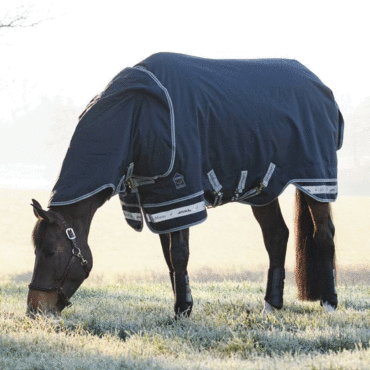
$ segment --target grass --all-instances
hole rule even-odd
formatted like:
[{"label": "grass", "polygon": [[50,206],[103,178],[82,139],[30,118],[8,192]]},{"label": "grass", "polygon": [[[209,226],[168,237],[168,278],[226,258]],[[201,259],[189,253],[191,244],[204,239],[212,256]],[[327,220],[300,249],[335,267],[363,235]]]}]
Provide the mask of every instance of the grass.
[{"label": "grass", "polygon": [[25,317],[26,284],[2,284],[0,294],[0,369],[326,369],[368,369],[370,361],[370,289],[369,285],[339,286],[338,291],[341,302],[335,315],[324,313],[318,303],[297,302],[295,287],[288,282],[285,297],[285,308],[273,315],[265,316],[261,313],[263,303],[264,285],[260,283],[229,281],[192,284],[195,306],[191,318],[172,321],[173,298],[168,284],[158,283],[132,283],[80,288],[73,299],[74,305],[64,311],[61,320],[49,319],[41,316],[34,320]]},{"label": "grass", "polygon": [[191,229],[189,272],[195,303],[191,319],[173,322],[173,301],[168,274],[157,236],[145,230],[139,234],[130,229],[124,221],[117,197],[99,210],[93,221],[89,241],[94,257],[94,268],[89,278],[72,299],[74,305],[64,311],[60,321],[40,317],[33,321],[25,316],[27,291],[33,269],[34,257],[30,236],[35,220],[30,204],[31,197],[39,200],[44,207],[47,203],[48,192],[0,189],[0,262],[0,369],[23,369],[30,370],[53,369],[263,369],[369,369],[370,359],[370,260],[368,231],[370,227],[369,209],[370,197],[341,197],[333,206],[336,229],[336,242],[340,306],[335,314],[330,316],[322,311],[318,303],[298,302],[296,289],[293,280],[294,259],[293,240],[293,200],[291,196],[281,197],[281,207],[291,233],[287,254],[287,278],[284,310],[266,318],[261,314],[268,261],[260,230],[249,207],[237,204],[209,210],[207,222]]}]

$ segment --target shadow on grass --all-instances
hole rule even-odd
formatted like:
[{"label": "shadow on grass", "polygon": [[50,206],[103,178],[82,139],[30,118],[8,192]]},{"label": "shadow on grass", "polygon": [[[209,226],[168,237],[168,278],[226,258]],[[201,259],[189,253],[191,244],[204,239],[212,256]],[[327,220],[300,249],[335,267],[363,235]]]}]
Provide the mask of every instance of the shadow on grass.
[{"label": "shadow on grass", "polygon": [[[253,282],[265,282],[267,271],[262,270],[254,271],[248,270],[241,272],[234,272],[231,270],[221,271],[207,267],[198,270],[190,274],[190,278],[192,282],[197,282],[201,283],[231,281],[242,282],[248,281]],[[346,267],[337,269],[337,281],[339,285],[352,285],[361,284],[370,285],[370,266],[355,266],[350,268]],[[169,275],[166,273],[161,273],[148,271],[136,274],[131,273],[127,274],[124,273],[116,276],[112,279],[114,284],[136,283],[146,283],[150,282],[157,283],[169,283]],[[32,276],[32,271],[24,273],[11,275],[9,278],[11,282],[18,283],[30,283]],[[99,285],[108,284],[103,275],[94,275],[89,278],[89,283]],[[294,271],[286,269],[286,281],[295,284]],[[112,283],[111,278],[108,282]]]}]

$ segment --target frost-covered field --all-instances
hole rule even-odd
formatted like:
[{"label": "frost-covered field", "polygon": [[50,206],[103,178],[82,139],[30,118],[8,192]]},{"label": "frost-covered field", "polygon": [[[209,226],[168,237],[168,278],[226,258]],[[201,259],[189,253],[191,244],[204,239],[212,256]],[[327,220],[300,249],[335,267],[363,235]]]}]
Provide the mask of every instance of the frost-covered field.
[{"label": "frost-covered field", "polygon": [[0,324],[0,369],[192,369],[368,369],[370,362],[370,287],[365,285],[339,286],[341,305],[333,316],[323,312],[318,303],[300,303],[295,300],[296,290],[291,284],[287,285],[284,310],[268,317],[261,314],[264,285],[260,283],[244,283],[223,281],[219,283],[193,283],[195,303],[194,312],[190,319],[172,321],[172,299],[168,284],[150,283],[131,283],[82,288],[74,298],[74,305],[65,311],[60,322],[42,318],[31,320],[25,317],[24,299],[27,291],[26,284],[1,285]]},{"label": "frost-covered field", "polygon": [[158,237],[146,231],[140,234],[134,232],[126,225],[120,209],[118,199],[114,198],[99,211],[93,221],[90,237],[90,244],[95,259],[92,275],[72,299],[74,305],[64,311],[60,322],[41,318],[33,321],[25,317],[27,289],[31,274],[34,256],[30,240],[31,231],[35,221],[30,203],[32,196],[46,206],[48,193],[38,191],[0,190],[0,262],[0,369],[250,369],[302,369],[368,369],[370,362],[370,289],[369,198],[340,198],[333,208],[336,227],[336,240],[340,305],[336,313],[330,316],[322,311],[318,303],[298,302],[293,277],[294,261],[292,216],[293,210],[293,199],[290,195],[282,197],[282,208],[291,232],[287,255],[288,280],[286,284],[285,308],[273,316],[264,317],[261,313],[268,262],[259,228],[248,206],[236,205],[224,206],[209,212],[209,219],[202,225],[192,228],[191,237],[189,270],[195,303],[191,319],[173,322],[173,299],[168,276]]}]

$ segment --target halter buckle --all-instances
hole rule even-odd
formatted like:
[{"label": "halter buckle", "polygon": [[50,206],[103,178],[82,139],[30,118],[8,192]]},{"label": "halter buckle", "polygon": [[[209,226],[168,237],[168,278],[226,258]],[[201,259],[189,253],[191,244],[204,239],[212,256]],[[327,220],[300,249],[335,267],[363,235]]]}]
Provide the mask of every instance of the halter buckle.
[{"label": "halter buckle", "polygon": [[76,238],[76,236],[74,230],[71,228],[67,228],[66,231],[67,237],[71,240],[77,239]]},{"label": "halter buckle", "polygon": [[72,250],[72,254],[81,260],[81,265],[84,266],[88,264],[87,260],[85,260],[82,254],[80,249],[76,246],[74,246]]}]

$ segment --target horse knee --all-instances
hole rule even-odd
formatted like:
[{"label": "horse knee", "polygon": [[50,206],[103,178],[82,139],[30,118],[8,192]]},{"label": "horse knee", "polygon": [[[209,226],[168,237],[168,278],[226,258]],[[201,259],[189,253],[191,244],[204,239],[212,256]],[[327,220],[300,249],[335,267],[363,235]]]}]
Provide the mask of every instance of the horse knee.
[{"label": "horse knee", "polygon": [[265,233],[264,238],[265,246],[270,258],[270,262],[271,266],[269,267],[279,266],[283,266],[285,262],[286,249],[289,236],[289,230],[285,224],[278,228],[274,228]]},{"label": "horse knee", "polygon": [[288,227],[284,224],[284,226],[280,228],[279,229],[277,233],[276,240],[277,245],[281,246],[285,248],[286,248],[288,242],[289,236],[289,231]]}]

